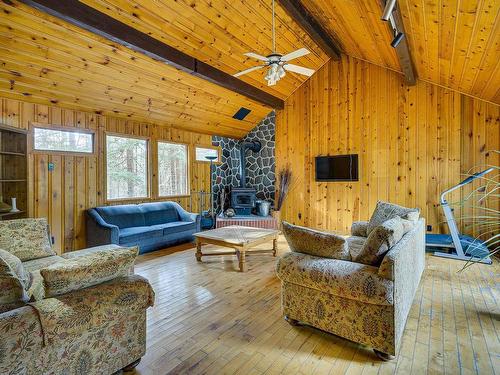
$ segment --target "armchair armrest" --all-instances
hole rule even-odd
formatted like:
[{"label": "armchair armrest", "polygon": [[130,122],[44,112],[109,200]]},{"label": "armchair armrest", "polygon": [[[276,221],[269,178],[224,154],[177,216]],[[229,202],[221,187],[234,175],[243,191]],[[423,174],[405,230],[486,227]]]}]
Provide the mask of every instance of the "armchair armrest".
[{"label": "armchair armrest", "polygon": [[24,374],[41,354],[43,343],[43,331],[36,311],[30,306],[24,306],[0,314],[0,335],[1,339],[2,355],[0,359],[0,374]]},{"label": "armchair armrest", "polygon": [[154,292],[148,280],[138,275],[130,275],[128,276],[120,277],[104,283],[62,295],[37,301],[30,304],[38,314],[42,328],[44,344],[49,345],[60,342],[71,337],[78,337],[91,328],[99,328],[111,321],[124,320],[134,312],[143,311],[154,304]]},{"label": "armchair armrest", "polygon": [[386,254],[381,263],[379,269],[378,274],[388,280],[399,281],[407,280],[410,275],[419,275],[416,282],[418,287],[418,282],[425,266],[425,221],[422,217],[416,224],[414,228],[404,235],[402,239]]},{"label": "armchair armrest", "polygon": [[87,247],[97,246],[101,245],[110,244],[119,244],[119,230],[118,226],[107,223],[102,218],[95,209],[90,209],[86,211],[87,237]]},{"label": "armchair armrest", "polygon": [[351,236],[367,237],[367,235],[368,221],[356,221],[358,222],[353,222],[351,228]]},{"label": "armchair armrest", "polygon": [[138,253],[138,247],[131,248],[119,248],[100,251],[82,256],[69,259],[64,262],[54,264],[40,270],[40,273],[43,278],[46,296],[51,297],[90,287],[129,274],[129,270],[133,265]]}]

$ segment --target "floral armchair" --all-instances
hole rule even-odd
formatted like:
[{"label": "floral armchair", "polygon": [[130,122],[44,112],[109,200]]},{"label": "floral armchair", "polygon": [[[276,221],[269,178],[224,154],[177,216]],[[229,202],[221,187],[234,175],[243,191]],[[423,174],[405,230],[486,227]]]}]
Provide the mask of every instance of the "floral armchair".
[{"label": "floral armchair", "polygon": [[99,375],[112,374],[120,370],[134,368],[146,351],[146,309],[154,303],[154,293],[147,279],[132,273],[137,248],[121,248],[115,245],[98,247],[72,252],[59,256],[52,251],[48,234],[47,222],[43,219],[23,219],[0,222],[0,309],[0,374],[74,374]]},{"label": "floral armchair", "polygon": [[[411,211],[410,217],[412,224],[405,228],[402,222],[410,223],[405,212],[403,220],[390,219],[384,222],[387,226],[396,222],[399,226],[399,236],[392,242],[382,235],[384,228],[379,226],[386,218],[382,211],[388,207],[392,210],[397,206],[381,202],[370,222],[355,222],[351,228],[352,236],[347,238],[324,232],[313,231],[299,227],[301,231],[294,230],[287,234],[287,223],[284,223],[284,233],[290,245],[291,251],[280,258],[277,265],[277,274],[282,283],[282,310],[288,322],[293,325],[302,322],[353,341],[372,347],[379,358],[388,360],[398,352],[407,317],[425,265],[425,219],[418,219],[418,211]],[[376,256],[368,262],[367,251]],[[393,236],[398,232],[392,229],[385,231]],[[378,241],[381,247],[375,249],[373,243]],[[327,250],[334,248],[327,257]],[[380,254],[379,249],[383,248],[384,252]]]}]

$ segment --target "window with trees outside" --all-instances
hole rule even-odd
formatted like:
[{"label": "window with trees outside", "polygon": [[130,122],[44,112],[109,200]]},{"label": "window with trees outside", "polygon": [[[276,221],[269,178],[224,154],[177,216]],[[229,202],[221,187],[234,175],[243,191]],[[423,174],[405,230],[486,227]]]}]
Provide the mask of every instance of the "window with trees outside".
[{"label": "window with trees outside", "polygon": [[159,196],[163,197],[174,196],[188,195],[189,184],[188,183],[188,153],[187,146],[183,144],[170,143],[166,142],[158,142],[158,172]]},{"label": "window with trees outside", "polygon": [[107,197],[109,200],[118,199],[143,198],[148,196],[148,141],[143,139],[131,138],[119,136],[106,135],[106,142],[107,180]]},{"label": "window with trees outside", "polygon": [[209,162],[209,160],[205,157],[209,156],[213,156],[217,158],[213,160],[215,161],[213,162],[219,162],[219,150],[216,148],[200,147],[196,146],[195,151],[195,155],[196,161],[200,161]]},{"label": "window with trees outside", "polygon": [[85,153],[92,154],[94,151],[93,139],[94,137],[93,133],[87,132],[70,131],[49,129],[35,127],[33,134],[33,146],[34,150],[65,152]]}]

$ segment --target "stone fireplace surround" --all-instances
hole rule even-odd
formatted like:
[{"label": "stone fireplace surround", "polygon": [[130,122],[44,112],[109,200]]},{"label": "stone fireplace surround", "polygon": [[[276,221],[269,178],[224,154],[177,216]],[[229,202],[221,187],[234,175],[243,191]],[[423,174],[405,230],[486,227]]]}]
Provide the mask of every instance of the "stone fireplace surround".
[{"label": "stone fireplace surround", "polygon": [[[246,186],[254,188],[257,192],[257,198],[274,202],[275,192],[275,114],[273,110],[252,130],[241,141],[248,141],[259,140],[262,146],[261,150],[256,153],[247,150],[246,157],[245,169],[247,177],[247,182]],[[226,203],[225,208],[230,207],[230,196],[229,192],[232,187],[238,187],[240,184],[240,176],[239,169],[240,165],[239,146],[239,140],[217,136],[213,136],[212,141],[213,145],[220,146],[222,151],[221,160],[222,164],[217,164],[212,178],[214,182],[213,192],[219,197],[222,189],[226,189]],[[217,199],[215,204],[217,211],[220,210],[220,199]]]}]

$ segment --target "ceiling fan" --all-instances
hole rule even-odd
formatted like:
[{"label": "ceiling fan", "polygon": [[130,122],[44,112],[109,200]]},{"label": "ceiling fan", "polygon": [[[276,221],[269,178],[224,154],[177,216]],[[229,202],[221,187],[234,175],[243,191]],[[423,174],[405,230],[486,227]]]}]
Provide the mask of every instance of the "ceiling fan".
[{"label": "ceiling fan", "polygon": [[265,64],[253,67],[239,72],[233,75],[235,78],[251,72],[268,67],[269,68],[264,78],[267,82],[269,86],[273,86],[282,78],[286,75],[286,71],[289,71],[308,76],[314,74],[315,70],[288,63],[292,60],[301,57],[310,53],[310,51],[305,48],[301,48],[293,52],[283,55],[276,52],[275,21],[275,15],[274,0],[272,0],[272,38],[273,52],[267,56],[263,56],[256,53],[250,52],[243,54],[246,56],[260,60],[265,62]]}]

